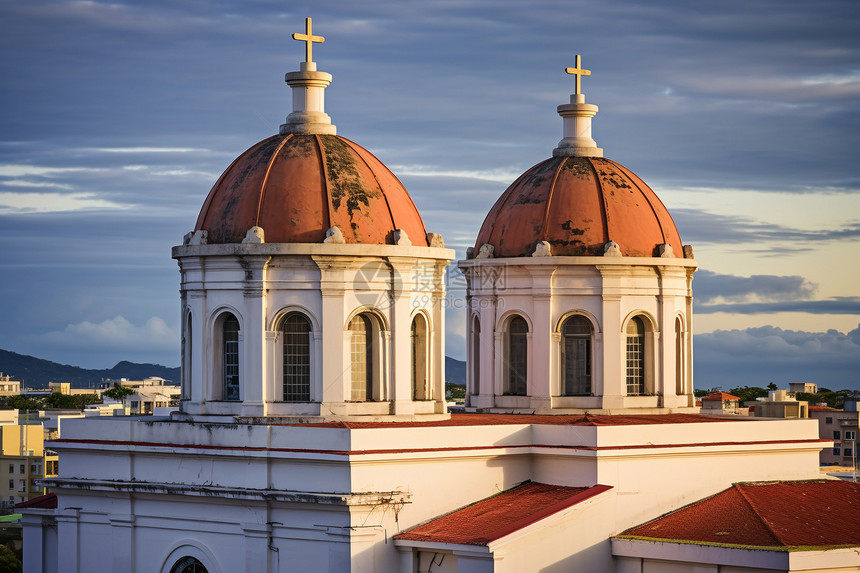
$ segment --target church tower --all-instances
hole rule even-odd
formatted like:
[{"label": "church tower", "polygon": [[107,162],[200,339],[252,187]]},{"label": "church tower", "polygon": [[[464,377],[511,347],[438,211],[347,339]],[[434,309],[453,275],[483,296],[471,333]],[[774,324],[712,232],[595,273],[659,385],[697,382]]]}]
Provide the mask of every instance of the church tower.
[{"label": "church tower", "polygon": [[317,69],[311,48],[325,38],[313,35],[309,17],[305,33],[292,36],[306,44],[306,60],[285,78],[292,91],[293,109],[277,134],[256,144],[239,156],[220,177],[205,200],[193,231],[172,251],[181,272],[182,330],[182,392],[179,419],[257,421],[409,420],[445,418],[443,272],[455,253],[444,247],[441,235],[426,232],[420,215],[403,185],[375,156],[357,144],[338,135],[324,107],[324,93],[333,76]]},{"label": "church tower", "polygon": [[586,102],[579,80],[592,72],[582,68],[577,55],[575,67],[565,69],[577,79],[570,103],[557,107],[563,122],[563,137],[550,158],[528,169],[502,194],[485,219],[474,247],[459,265],[467,279],[467,337],[468,367],[467,409],[487,412],[554,413],[659,413],[689,411],[694,405],[692,379],[692,278],[697,266],[691,247],[683,245],[671,216],[653,191],[629,169],[605,157],[591,135],[591,123],[599,108]]}]

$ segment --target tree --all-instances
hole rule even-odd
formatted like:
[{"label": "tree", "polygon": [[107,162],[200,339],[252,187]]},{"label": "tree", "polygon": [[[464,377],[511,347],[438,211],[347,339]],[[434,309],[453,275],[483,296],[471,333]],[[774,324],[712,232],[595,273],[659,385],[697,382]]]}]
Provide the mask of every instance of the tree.
[{"label": "tree", "polygon": [[118,401],[120,401],[127,396],[133,395],[137,392],[132,388],[123,386],[119,383],[114,383],[113,387],[109,389],[104,391],[102,395]]},{"label": "tree", "polygon": [[774,382],[770,382],[767,386],[767,389],[770,390],[777,390],[778,388],[778,387]]},{"label": "tree", "polygon": [[744,387],[733,388],[729,390],[729,393],[738,397],[741,404],[748,401],[754,401],[758,398],[768,396],[768,392],[765,388],[744,386]]},{"label": "tree", "polygon": [[4,545],[0,545],[0,573],[20,573],[22,570],[22,563],[11,549]]},{"label": "tree", "polygon": [[39,403],[34,400],[21,395],[16,396],[10,396],[7,401],[8,409],[29,410],[39,410]]}]

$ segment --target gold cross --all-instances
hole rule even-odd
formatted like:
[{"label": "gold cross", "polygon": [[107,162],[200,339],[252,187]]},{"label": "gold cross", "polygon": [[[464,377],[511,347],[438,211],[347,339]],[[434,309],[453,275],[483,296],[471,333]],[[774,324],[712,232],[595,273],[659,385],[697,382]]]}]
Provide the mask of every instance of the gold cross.
[{"label": "gold cross", "polygon": [[576,55],[574,68],[569,67],[565,69],[566,73],[576,75],[575,94],[581,94],[581,76],[586,76],[591,75],[591,70],[586,70],[581,68],[581,55]]},{"label": "gold cross", "polygon": [[312,20],[309,16],[306,20],[306,31],[304,34],[298,33],[294,33],[291,37],[295,40],[306,42],[306,62],[312,62],[312,43],[323,43],[326,39],[321,36],[312,36]]}]

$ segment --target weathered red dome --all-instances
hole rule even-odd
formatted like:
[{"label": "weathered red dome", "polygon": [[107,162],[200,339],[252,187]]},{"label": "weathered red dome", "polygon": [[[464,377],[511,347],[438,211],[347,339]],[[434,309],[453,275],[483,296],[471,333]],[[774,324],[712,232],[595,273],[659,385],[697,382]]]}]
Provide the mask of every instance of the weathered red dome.
[{"label": "weathered red dome", "polygon": [[417,209],[400,181],[370,152],[345,138],[333,135],[282,134],[261,141],[240,155],[221,176],[210,192],[200,212],[195,229],[208,231],[208,243],[241,243],[250,227],[257,226],[264,229],[266,243],[321,243],[330,227],[339,226],[346,243],[383,244],[392,243],[392,230],[403,229],[414,245],[427,246],[425,228]]},{"label": "weathered red dome", "polygon": [[637,176],[616,162],[600,157],[561,156],[546,160],[529,169],[506,190],[490,211],[481,228],[476,243],[476,251],[484,244],[493,245],[495,257],[530,256],[539,241],[550,242],[552,255],[573,256],[603,256],[606,242],[613,241],[618,244],[624,256],[650,257],[659,256],[658,245],[670,244],[675,257],[683,258],[682,244],[676,227],[666,208],[653,191]]}]

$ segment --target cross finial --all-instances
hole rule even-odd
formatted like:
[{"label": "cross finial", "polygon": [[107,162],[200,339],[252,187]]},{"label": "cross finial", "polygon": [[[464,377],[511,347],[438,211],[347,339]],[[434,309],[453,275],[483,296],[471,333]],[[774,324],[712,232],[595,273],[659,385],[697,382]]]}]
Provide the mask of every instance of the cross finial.
[{"label": "cross finial", "polygon": [[312,20],[309,16],[306,20],[306,30],[304,34],[298,33],[294,33],[292,36],[293,40],[302,41],[306,43],[306,62],[308,63],[312,62],[312,43],[323,43],[326,39],[321,36],[312,36]]},{"label": "cross finial", "polygon": [[573,68],[569,67],[565,69],[567,74],[571,74],[576,76],[575,87],[575,94],[577,95],[581,94],[581,77],[591,75],[591,70],[586,70],[581,68],[581,56],[576,54],[575,61],[575,67]]}]

